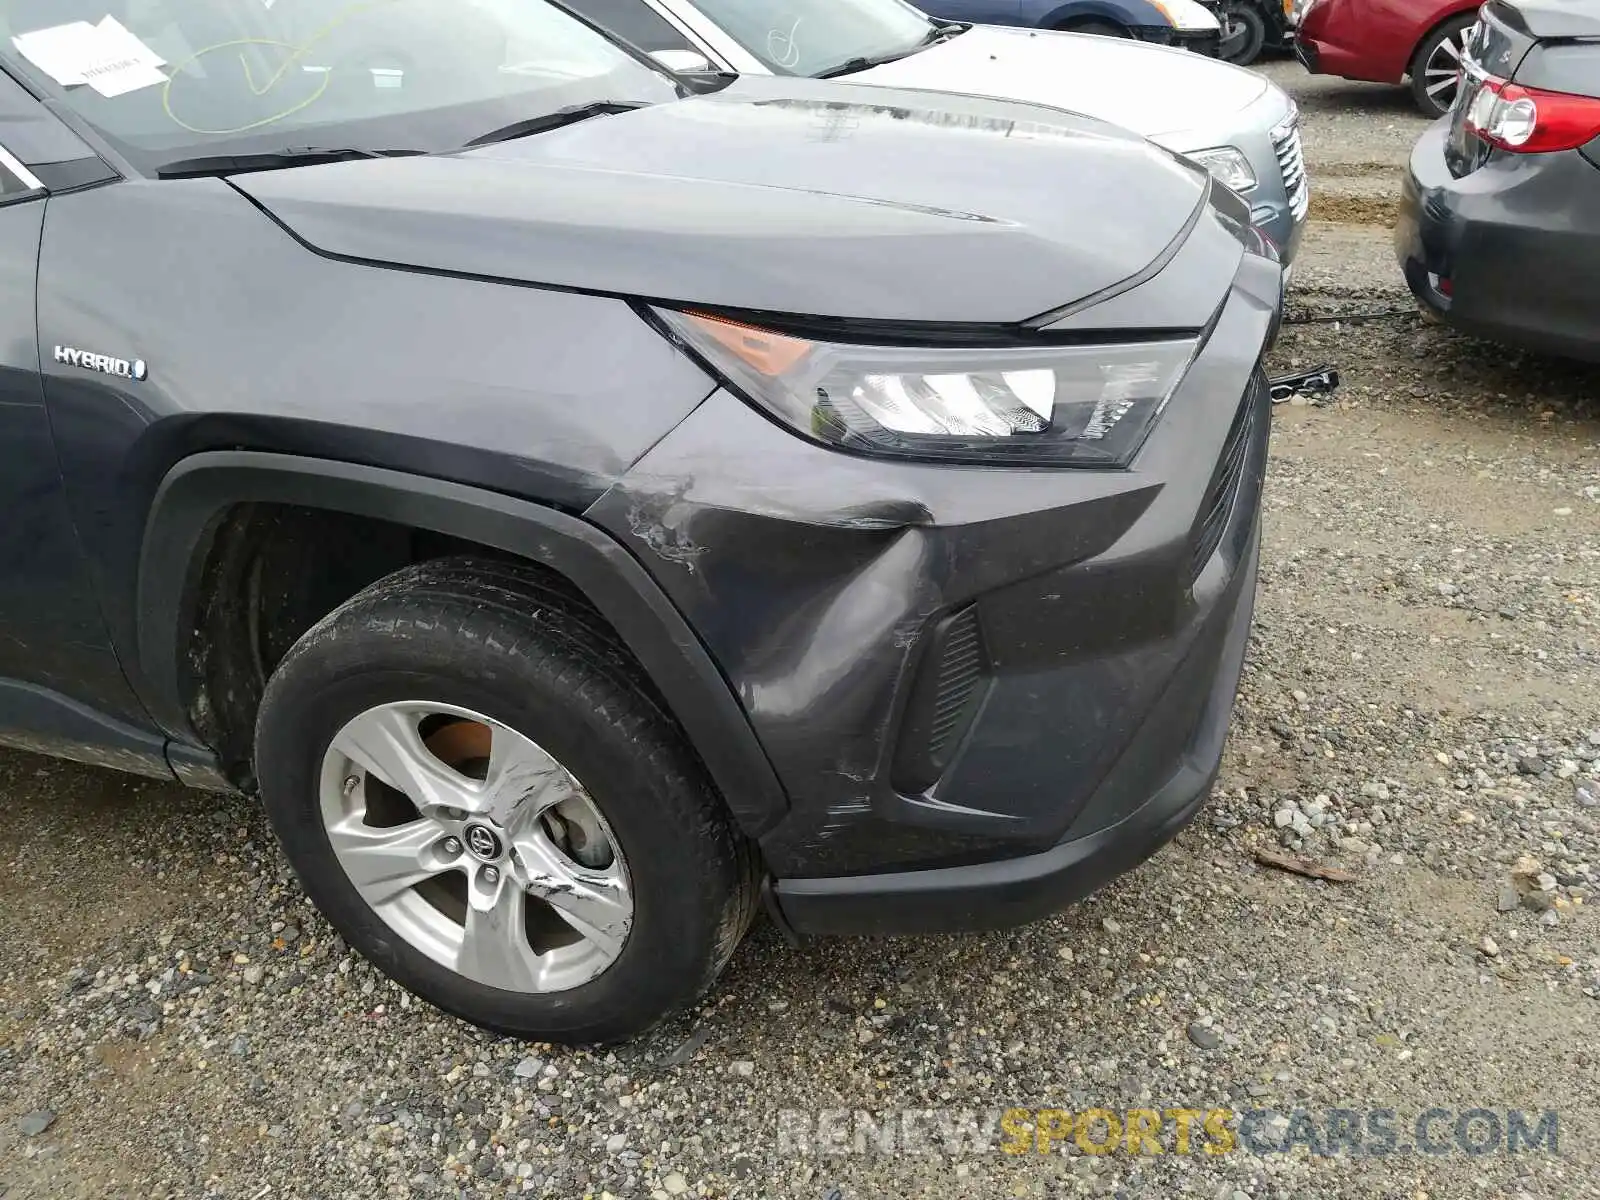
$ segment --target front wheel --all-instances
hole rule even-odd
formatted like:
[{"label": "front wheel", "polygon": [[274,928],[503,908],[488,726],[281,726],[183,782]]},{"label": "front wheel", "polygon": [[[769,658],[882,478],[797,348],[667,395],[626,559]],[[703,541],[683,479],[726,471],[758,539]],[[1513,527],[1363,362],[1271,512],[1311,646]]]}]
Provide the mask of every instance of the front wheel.
[{"label": "front wheel", "polygon": [[514,1036],[565,1042],[609,1042],[638,1033],[709,988],[749,924],[755,904],[754,860],[676,725],[663,713],[638,669],[593,611],[559,584],[526,567],[466,559],[409,567],[359,594],[302,636],[270,677],[257,724],[257,770],[265,806],[291,864],[313,900],[351,946],[420,997],[479,1026]]},{"label": "front wheel", "polygon": [[1249,65],[1259,58],[1267,38],[1266,22],[1258,8],[1248,0],[1224,0],[1217,13],[1221,27],[1218,58],[1236,65]]},{"label": "front wheel", "polygon": [[1454,103],[1459,85],[1459,78],[1470,33],[1476,22],[1475,15],[1467,14],[1444,23],[1425,38],[1415,52],[1410,67],[1410,86],[1414,102],[1424,115],[1436,118],[1449,111]]}]

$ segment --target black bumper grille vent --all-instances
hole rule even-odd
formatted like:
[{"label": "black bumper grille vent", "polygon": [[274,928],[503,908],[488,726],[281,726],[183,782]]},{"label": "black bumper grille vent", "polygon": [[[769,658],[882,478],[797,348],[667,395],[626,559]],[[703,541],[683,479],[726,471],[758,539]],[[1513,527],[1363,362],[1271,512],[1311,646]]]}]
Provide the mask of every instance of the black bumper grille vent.
[{"label": "black bumper grille vent", "polygon": [[927,635],[902,721],[893,770],[894,787],[906,795],[921,794],[934,785],[949,766],[986,696],[990,680],[990,667],[976,607],[970,605],[939,620]]},{"label": "black bumper grille vent", "polygon": [[961,718],[979,680],[982,668],[982,655],[976,610],[970,607],[957,615],[948,630],[938,671],[933,714],[928,746],[929,757],[940,761],[962,723]]},{"label": "black bumper grille vent", "polygon": [[1224,447],[1218,469],[1207,491],[1201,510],[1190,568],[1190,581],[1197,579],[1215,552],[1222,538],[1240,488],[1259,405],[1257,393],[1254,387],[1234,420]]}]

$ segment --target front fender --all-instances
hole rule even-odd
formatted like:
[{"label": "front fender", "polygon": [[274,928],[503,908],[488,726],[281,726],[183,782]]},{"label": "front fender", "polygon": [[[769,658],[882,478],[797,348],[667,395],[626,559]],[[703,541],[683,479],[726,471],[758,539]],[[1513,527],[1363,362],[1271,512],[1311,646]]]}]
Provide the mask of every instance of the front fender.
[{"label": "front fender", "polygon": [[200,577],[220,518],[240,503],[288,504],[389,521],[493,547],[548,567],[582,590],[638,659],[689,738],[736,819],[750,836],[758,836],[788,812],[788,801],[738,702],[706,649],[643,567],[609,536],[583,520],[540,505],[464,485],[358,464],[257,452],[223,451],[197,454],[181,461],[162,481],[146,524],[137,577],[137,639],[141,673],[148,685],[147,705],[169,731],[198,743],[185,710],[180,679],[181,640],[192,623]]},{"label": "front fender", "polygon": [[1101,20],[1128,27],[1153,26],[1167,26],[1171,24],[1156,7],[1145,0],[1067,0],[1064,4],[1057,0],[1043,0],[1039,3],[1027,5],[1027,11],[1036,19],[1032,22],[1044,28],[1055,28],[1068,21]]}]

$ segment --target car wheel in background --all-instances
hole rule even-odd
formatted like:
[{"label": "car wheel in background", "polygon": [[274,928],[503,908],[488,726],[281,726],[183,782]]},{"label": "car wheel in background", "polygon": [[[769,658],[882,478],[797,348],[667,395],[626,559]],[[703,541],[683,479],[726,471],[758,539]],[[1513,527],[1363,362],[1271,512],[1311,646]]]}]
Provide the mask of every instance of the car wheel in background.
[{"label": "car wheel in background", "polygon": [[1237,65],[1247,65],[1259,59],[1267,38],[1266,21],[1257,7],[1249,0],[1224,0],[1216,12],[1221,28],[1218,58]]},{"label": "car wheel in background", "polygon": [[1421,41],[1410,64],[1410,87],[1415,102],[1424,115],[1437,118],[1449,110],[1454,102],[1458,87],[1458,77],[1469,35],[1476,22],[1475,14],[1464,14],[1443,23]]},{"label": "car wheel in background", "polygon": [[716,978],[750,923],[757,895],[754,849],[738,833],[686,741],[608,625],[560,581],[518,564],[455,558],[406,568],[354,597],[306,633],[278,666],[265,689],[257,729],[257,772],[266,809],[292,866],[312,899],[350,945],[401,984],[442,1009],[496,1032],[550,1041],[589,1042],[627,1038],[698,997]]}]

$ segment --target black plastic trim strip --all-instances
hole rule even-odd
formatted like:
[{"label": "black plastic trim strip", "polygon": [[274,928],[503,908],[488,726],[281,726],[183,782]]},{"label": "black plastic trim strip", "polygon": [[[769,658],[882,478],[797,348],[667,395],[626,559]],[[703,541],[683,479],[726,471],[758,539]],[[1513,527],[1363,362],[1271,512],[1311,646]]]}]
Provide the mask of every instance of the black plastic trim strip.
[{"label": "black plastic trim strip", "polygon": [[153,715],[180,742],[199,742],[189,723],[180,682],[181,639],[192,622],[199,577],[221,515],[242,502],[292,504],[392,521],[486,545],[550,567],[578,587],[612,625],[643,667],[686,733],[732,812],[748,835],[756,838],[788,813],[788,800],[734,692],[695,633],[638,561],[605,533],[575,516],[482,489],[375,467],[263,452],[223,451],[197,454],[178,463],[162,482],[147,520],[137,581],[139,672],[148,683],[142,698]]}]

